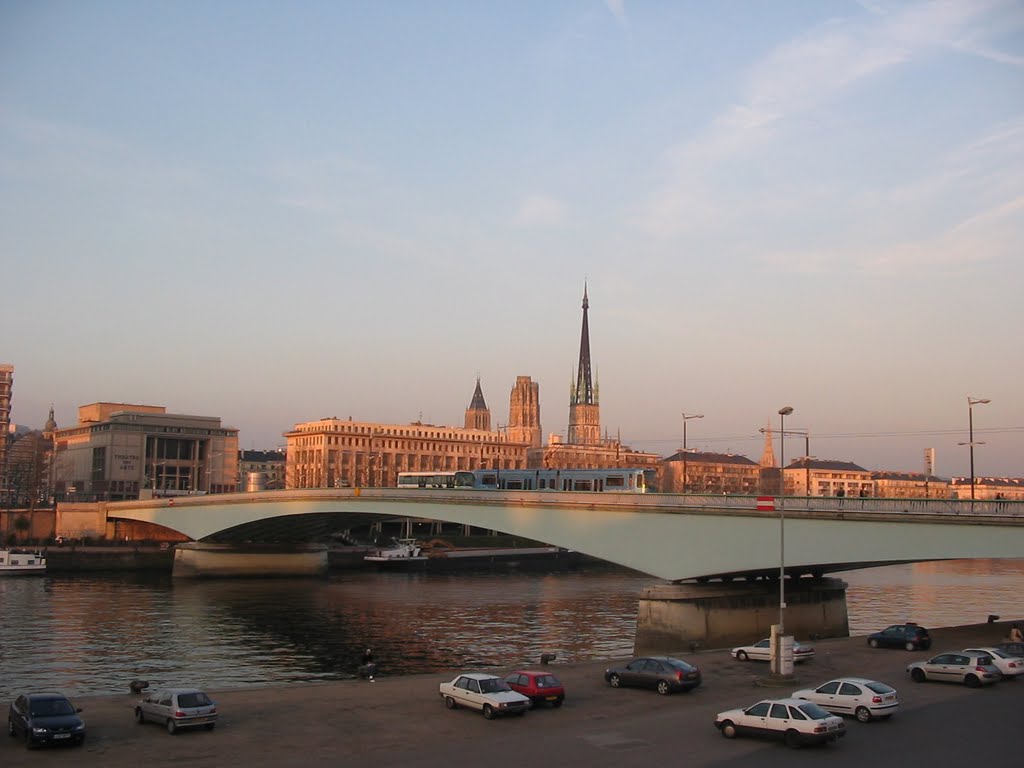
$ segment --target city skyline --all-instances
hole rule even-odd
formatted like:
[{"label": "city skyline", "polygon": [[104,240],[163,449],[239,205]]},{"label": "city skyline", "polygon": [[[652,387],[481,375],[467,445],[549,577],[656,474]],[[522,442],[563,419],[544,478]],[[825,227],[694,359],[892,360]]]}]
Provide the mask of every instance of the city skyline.
[{"label": "city skyline", "polygon": [[[395,423],[460,424],[478,374],[496,426],[518,374],[540,383],[542,435],[566,434],[569,395],[578,349],[580,296],[588,285],[594,374],[601,386],[601,428],[635,449],[670,455],[682,445],[682,412],[705,414],[688,426],[688,448],[758,457],[781,406],[793,406],[786,429],[810,431],[810,454],[879,470],[920,472],[925,448],[935,448],[937,475],[967,475],[968,396],[992,400],[973,409],[976,475],[1024,476],[1024,363],[1015,331],[1024,324],[1019,294],[1024,268],[1014,252],[1024,230],[1024,11],[1015,2],[702,4],[567,2],[481,9],[468,4],[242,6],[231,2],[146,7],[116,0],[65,6],[8,2],[0,17],[0,253],[4,253],[1,361],[15,365],[12,422],[41,427],[52,402],[59,426],[69,426],[80,404],[103,401],[161,404],[176,413],[215,415],[239,430],[242,448],[276,448],[295,424],[329,416]],[[802,455],[804,440],[787,440],[786,457]]]}]

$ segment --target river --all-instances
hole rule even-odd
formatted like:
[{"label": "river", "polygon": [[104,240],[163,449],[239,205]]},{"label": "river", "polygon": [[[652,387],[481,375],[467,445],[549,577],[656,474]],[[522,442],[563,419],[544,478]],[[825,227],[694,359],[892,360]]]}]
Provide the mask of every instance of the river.
[{"label": "river", "polygon": [[[0,578],[0,704],[25,689],[57,689],[69,695],[127,693],[129,680],[200,685],[215,689],[351,678],[365,646],[373,647],[381,675],[422,673],[454,668],[474,668],[535,663],[542,652],[556,652],[560,662],[629,656],[632,650],[639,591],[655,579],[613,569],[597,568],[555,573],[389,573],[346,571],[324,580],[270,580],[172,581],[169,577],[135,574]],[[913,620],[929,627],[985,622],[990,613],[1007,619],[1024,617],[1024,563],[1023,559],[951,561],[876,568],[837,574],[849,584],[847,595],[851,635],[867,634],[891,623]]]}]

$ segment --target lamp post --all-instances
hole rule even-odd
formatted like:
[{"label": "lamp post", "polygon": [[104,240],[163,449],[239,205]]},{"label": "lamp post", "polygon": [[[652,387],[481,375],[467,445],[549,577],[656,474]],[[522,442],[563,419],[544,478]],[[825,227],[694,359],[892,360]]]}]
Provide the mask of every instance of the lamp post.
[{"label": "lamp post", "polygon": [[973,438],[973,406],[979,404],[988,404],[992,400],[983,398],[974,398],[968,395],[969,427],[969,441],[966,443],[958,443],[958,445],[966,445],[969,447],[970,465],[970,486],[971,500],[975,500],[975,480],[974,457],[974,445],[984,445],[984,441],[975,442]]},{"label": "lamp post", "polygon": [[790,406],[786,406],[778,410],[780,417],[780,486],[779,509],[780,537],[779,605],[779,616],[778,627],[775,640],[774,669],[775,674],[782,674],[782,645],[781,638],[784,633],[785,584],[785,562],[784,531],[785,515],[784,511],[785,487],[785,479],[784,472],[785,468],[784,451],[785,430],[784,423],[785,416],[792,414],[794,409]]},{"label": "lamp post", "polygon": [[704,414],[688,414],[682,413],[683,437],[683,445],[682,449],[683,457],[682,475],[681,492],[685,494],[687,477],[686,473],[687,467],[687,421],[691,419],[702,419]]}]

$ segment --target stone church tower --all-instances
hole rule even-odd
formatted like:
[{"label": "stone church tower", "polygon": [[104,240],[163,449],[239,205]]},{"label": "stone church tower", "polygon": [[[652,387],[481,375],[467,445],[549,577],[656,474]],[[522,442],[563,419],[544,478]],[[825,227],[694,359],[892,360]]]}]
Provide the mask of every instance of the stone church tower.
[{"label": "stone church tower", "polygon": [[515,385],[512,390],[510,398],[509,417],[509,423],[507,434],[509,442],[516,443],[524,443],[533,448],[540,447],[542,436],[540,418],[539,384],[532,381],[530,376],[517,376]]},{"label": "stone church tower", "polygon": [[471,429],[487,431],[491,431],[491,414],[487,407],[483,396],[479,376],[476,383],[476,388],[470,405],[465,412],[465,429]]},{"label": "stone church tower", "polygon": [[601,443],[598,389],[592,379],[589,335],[588,312],[589,304],[587,290],[585,285],[582,307],[583,315],[579,359],[575,384],[570,393],[569,422],[567,440],[568,444],[583,445],[597,445]]}]

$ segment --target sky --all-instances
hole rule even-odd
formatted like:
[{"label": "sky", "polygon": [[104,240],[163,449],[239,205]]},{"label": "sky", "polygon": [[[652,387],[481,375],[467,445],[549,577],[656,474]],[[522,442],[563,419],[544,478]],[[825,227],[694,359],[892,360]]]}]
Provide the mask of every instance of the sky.
[{"label": "sky", "polygon": [[968,422],[973,417],[976,475],[1024,477],[1024,258],[1024,4],[1020,0],[699,2],[606,0],[322,2],[81,0],[0,0],[0,362],[15,365],[12,421],[39,429],[52,404],[59,427],[73,426],[79,405],[100,401],[164,405],[170,413],[219,416],[246,448],[273,449],[295,424],[333,416],[360,421],[462,425],[478,376],[495,425],[508,424],[508,396],[519,374],[540,382],[542,431],[565,436],[586,286],[603,429],[633,448],[669,456],[682,444],[682,413],[704,415],[687,421],[687,448],[761,457],[764,427],[780,428],[779,408],[793,407],[784,426],[810,435],[786,439],[785,455],[850,461],[872,470],[923,472],[925,448],[934,448],[940,477],[968,475]]}]

